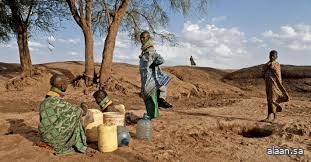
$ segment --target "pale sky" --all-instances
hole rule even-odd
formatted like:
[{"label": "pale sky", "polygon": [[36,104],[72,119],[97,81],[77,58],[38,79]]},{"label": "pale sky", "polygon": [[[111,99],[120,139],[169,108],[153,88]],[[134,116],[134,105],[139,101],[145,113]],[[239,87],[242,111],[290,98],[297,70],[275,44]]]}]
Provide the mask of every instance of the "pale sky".
[{"label": "pale sky", "polygon": [[[190,65],[189,57],[192,55],[198,66],[212,67],[224,69],[231,68],[241,68],[264,63],[267,61],[269,50],[274,49],[279,52],[279,62],[283,64],[304,65],[311,65],[311,0],[305,0],[231,0],[213,0],[209,6],[207,15],[201,16],[193,14],[185,18],[180,15],[171,15],[171,19],[168,29],[163,29],[174,33],[177,37],[178,45],[174,47],[156,41],[156,50],[164,57],[166,66],[185,65]],[[71,20],[64,23],[64,28],[53,34],[55,40],[51,40],[55,46],[52,53],[49,51],[48,44],[49,35],[41,34],[30,37],[29,44],[33,63],[40,63],[75,60],[84,61],[84,41],[82,33],[76,24]],[[138,64],[140,51],[140,47],[130,40],[126,32],[119,32],[117,39],[114,60],[116,62],[123,62],[133,64]],[[16,40],[12,39],[9,43],[0,45],[0,62],[19,63],[19,57]],[[104,36],[103,38],[95,37],[94,56],[96,62],[101,62]]]}]

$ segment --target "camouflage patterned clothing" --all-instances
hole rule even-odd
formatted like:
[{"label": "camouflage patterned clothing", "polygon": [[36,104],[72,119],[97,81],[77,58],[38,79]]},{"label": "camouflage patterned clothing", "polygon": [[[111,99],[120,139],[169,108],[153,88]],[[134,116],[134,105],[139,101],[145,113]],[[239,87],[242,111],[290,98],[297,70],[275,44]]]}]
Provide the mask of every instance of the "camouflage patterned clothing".
[{"label": "camouflage patterned clothing", "polygon": [[289,101],[289,97],[287,92],[282,84],[281,73],[281,69],[280,64],[276,61],[270,61],[264,65],[263,69],[264,79],[265,79],[266,91],[268,106],[268,114],[282,111],[282,107],[278,104],[280,103]]},{"label": "camouflage patterned clothing", "polygon": [[80,152],[85,152],[87,148],[86,139],[84,128],[81,121],[82,109],[67,102],[58,96],[49,96],[41,103],[40,108],[40,115],[39,132],[41,136],[43,141],[52,146],[56,153],[57,154],[61,154],[68,153],[72,152],[76,150]]}]

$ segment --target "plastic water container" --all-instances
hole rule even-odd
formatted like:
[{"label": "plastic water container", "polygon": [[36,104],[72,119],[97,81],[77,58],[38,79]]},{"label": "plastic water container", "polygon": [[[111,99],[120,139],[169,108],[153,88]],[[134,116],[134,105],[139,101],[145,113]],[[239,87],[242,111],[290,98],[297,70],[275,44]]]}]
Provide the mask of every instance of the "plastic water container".
[{"label": "plastic water container", "polygon": [[151,140],[152,136],[152,123],[149,116],[145,113],[144,114],[143,119],[140,119],[137,123],[136,135],[138,139],[144,139]]},{"label": "plastic water container", "polygon": [[88,109],[88,115],[91,115],[93,117],[94,121],[86,125],[85,129],[87,138],[88,141],[92,142],[96,142],[98,139],[98,134],[97,127],[102,124],[103,124],[103,114],[100,110],[96,109]]},{"label": "plastic water container", "polygon": [[117,126],[115,125],[110,125],[100,124],[102,125],[98,126],[98,148],[100,152],[112,152],[116,150],[117,150],[118,146],[117,135]]},{"label": "plastic water container", "polygon": [[118,147],[127,146],[128,146],[131,139],[129,132],[125,127],[121,126],[117,126],[117,132],[118,138],[117,136],[118,142]]},{"label": "plastic water container", "polygon": [[117,112],[104,112],[103,115],[103,124],[105,124],[109,125],[113,124],[117,126],[124,126],[125,117],[125,113]]}]

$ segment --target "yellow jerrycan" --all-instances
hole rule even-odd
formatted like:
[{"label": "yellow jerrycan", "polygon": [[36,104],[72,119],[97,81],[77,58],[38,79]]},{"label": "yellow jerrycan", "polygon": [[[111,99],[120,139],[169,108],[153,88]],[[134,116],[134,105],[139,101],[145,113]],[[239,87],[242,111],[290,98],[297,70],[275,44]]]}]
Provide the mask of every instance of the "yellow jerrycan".
[{"label": "yellow jerrycan", "polygon": [[102,124],[98,126],[98,148],[100,152],[112,152],[116,150],[117,150],[118,146],[117,133],[117,127],[116,125],[112,125]]},{"label": "yellow jerrycan", "polygon": [[96,109],[88,109],[88,111],[89,111],[87,115],[91,115],[93,117],[94,121],[86,125],[85,129],[86,133],[87,139],[89,142],[97,142],[98,138],[98,132],[97,127],[102,124],[103,124],[103,114],[100,110]]}]

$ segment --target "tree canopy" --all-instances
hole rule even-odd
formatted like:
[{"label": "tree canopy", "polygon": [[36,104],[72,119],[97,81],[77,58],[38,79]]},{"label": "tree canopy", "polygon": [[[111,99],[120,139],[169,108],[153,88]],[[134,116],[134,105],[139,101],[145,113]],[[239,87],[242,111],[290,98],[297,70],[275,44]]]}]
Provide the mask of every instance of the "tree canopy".
[{"label": "tree canopy", "polygon": [[[190,11],[194,11],[200,13],[198,14],[206,13],[207,7],[207,0],[166,0],[131,0],[119,30],[128,32],[130,38],[134,41],[138,41],[138,35],[144,30],[149,30],[150,33],[156,37],[160,38],[161,40],[166,41],[172,43],[176,42],[174,34],[170,33],[164,29],[168,26],[170,19],[169,14],[180,13],[186,17]],[[107,34],[107,30],[112,21],[115,17],[115,12],[122,1],[123,0],[95,0],[93,6],[94,6],[94,10],[92,14],[93,27],[93,31],[98,34],[103,35]]]},{"label": "tree canopy", "polygon": [[53,32],[59,29],[61,25],[61,22],[65,16],[68,12],[64,12],[64,6],[59,3],[58,0],[0,0],[0,40],[5,41],[9,41],[13,34],[17,34],[18,25],[21,24],[31,33],[42,32]]},{"label": "tree canopy", "polygon": [[40,31],[51,32],[57,30],[59,27],[57,23],[63,18],[64,11],[61,4],[56,0],[0,0],[0,41],[5,42],[9,41],[12,36],[16,36],[19,51],[21,68],[22,72],[22,76],[26,77],[30,77],[32,74],[32,63],[29,49],[28,44],[28,39],[32,33]]}]

